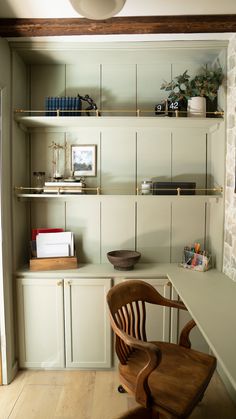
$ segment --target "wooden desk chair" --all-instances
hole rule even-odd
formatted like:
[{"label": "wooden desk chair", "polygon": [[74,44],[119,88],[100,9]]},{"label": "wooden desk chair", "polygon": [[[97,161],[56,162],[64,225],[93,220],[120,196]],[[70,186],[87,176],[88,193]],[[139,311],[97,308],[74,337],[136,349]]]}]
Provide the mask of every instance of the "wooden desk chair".
[{"label": "wooden desk chair", "polygon": [[194,320],[189,321],[182,330],[178,344],[162,342],[147,342],[145,327],[146,319],[145,303],[149,303],[186,310],[184,303],[167,299],[160,295],[151,285],[140,280],[127,280],[113,287],[106,296],[110,312],[111,324],[116,336],[116,352],[120,362],[119,367],[120,380],[124,390],[134,395],[137,402],[150,411],[150,418],[187,418],[197,404],[202,398],[216,366],[216,361],[215,357],[193,350],[188,336],[195,324]]}]

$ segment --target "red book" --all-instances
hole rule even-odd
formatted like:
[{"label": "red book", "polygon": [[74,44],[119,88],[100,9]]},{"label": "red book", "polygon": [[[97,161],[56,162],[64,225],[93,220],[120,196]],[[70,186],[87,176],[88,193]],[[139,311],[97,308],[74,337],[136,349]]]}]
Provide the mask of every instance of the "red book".
[{"label": "red book", "polygon": [[32,241],[36,240],[36,238],[37,234],[42,233],[53,233],[62,232],[65,230],[61,228],[40,228],[38,229],[32,229]]}]

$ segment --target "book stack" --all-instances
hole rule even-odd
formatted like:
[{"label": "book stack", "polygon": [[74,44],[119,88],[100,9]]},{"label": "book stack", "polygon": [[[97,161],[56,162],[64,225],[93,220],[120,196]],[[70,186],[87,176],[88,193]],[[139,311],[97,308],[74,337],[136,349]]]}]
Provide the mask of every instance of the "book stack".
[{"label": "book stack", "polygon": [[48,116],[81,116],[81,112],[80,112],[82,108],[81,99],[78,97],[73,97],[66,96],[62,97],[46,97],[45,100],[45,115]]},{"label": "book stack", "polygon": [[66,181],[58,182],[53,182],[48,181],[47,183],[46,181],[43,189],[43,193],[52,194],[81,194],[85,193],[84,188],[86,187],[85,183],[81,181],[77,182],[64,182]]}]

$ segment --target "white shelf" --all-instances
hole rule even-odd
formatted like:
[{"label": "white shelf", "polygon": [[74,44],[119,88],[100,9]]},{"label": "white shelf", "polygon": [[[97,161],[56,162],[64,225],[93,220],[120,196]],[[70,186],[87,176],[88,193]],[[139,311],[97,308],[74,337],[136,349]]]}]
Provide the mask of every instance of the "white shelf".
[{"label": "white shelf", "polygon": [[175,195],[152,195],[148,196],[136,195],[112,194],[114,195],[80,194],[26,194],[16,194],[17,199],[22,200],[33,200],[38,199],[43,200],[50,199],[69,200],[74,199],[72,200],[85,199],[99,199],[100,201],[112,198],[113,197],[127,197],[135,201],[146,200],[144,201],[153,200],[167,201],[172,200],[187,200],[185,201],[194,200],[198,200],[206,202],[213,201],[217,201],[223,197],[223,194],[213,195],[179,195],[181,196]]},{"label": "white shelf", "polygon": [[101,128],[124,127],[132,127],[136,129],[147,127],[171,127],[175,128],[182,127],[210,128],[222,123],[225,120],[221,117],[219,118],[177,117],[163,117],[155,116],[151,117],[123,116],[105,116],[99,117],[95,116],[65,117],[61,116],[57,117],[41,116],[22,116],[19,114],[15,114],[15,120],[21,126],[29,131],[33,129],[59,129],[66,130],[76,128]]}]

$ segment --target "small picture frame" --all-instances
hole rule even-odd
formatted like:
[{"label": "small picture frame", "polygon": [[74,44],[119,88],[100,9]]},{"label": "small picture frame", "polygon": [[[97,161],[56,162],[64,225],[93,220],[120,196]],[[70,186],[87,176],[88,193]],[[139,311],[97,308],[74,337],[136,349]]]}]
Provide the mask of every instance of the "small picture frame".
[{"label": "small picture frame", "polygon": [[74,173],[75,178],[76,177],[83,176],[96,176],[96,145],[72,145],[71,148],[71,168]]}]

